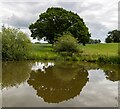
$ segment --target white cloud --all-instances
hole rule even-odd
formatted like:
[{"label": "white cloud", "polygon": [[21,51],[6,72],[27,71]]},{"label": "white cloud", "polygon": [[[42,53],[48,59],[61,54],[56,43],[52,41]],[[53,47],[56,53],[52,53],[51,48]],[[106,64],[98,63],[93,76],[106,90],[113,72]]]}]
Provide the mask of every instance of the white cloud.
[{"label": "white cloud", "polygon": [[70,0],[73,2],[59,2],[59,0],[57,2],[53,0],[51,1],[53,2],[46,2],[46,0],[43,1],[39,2],[17,2],[1,2],[0,5],[0,13],[1,11],[0,18],[0,26],[3,24],[9,25],[15,27],[24,29],[28,31],[28,27],[31,23],[36,21],[38,18],[39,14],[47,10],[48,7],[57,6],[62,7],[68,10],[70,10],[76,13],[82,17],[89,28],[92,35],[92,38],[100,38],[103,42],[109,30],[110,31],[114,29],[117,29],[118,25],[118,0],[86,0],[82,1],[80,0],[77,2]]}]

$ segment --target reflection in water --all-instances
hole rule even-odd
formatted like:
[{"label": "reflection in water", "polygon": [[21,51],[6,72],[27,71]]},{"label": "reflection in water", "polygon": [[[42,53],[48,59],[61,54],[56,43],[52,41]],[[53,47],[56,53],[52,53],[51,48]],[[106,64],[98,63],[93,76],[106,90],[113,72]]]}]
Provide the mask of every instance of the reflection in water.
[{"label": "reflection in water", "polygon": [[104,71],[107,79],[114,82],[115,81],[119,81],[120,79],[120,71],[119,73],[120,69],[120,65],[103,65],[105,66],[101,68],[104,70]]},{"label": "reflection in water", "polygon": [[[99,64],[95,63],[91,63],[69,62],[33,62],[29,61],[19,62],[15,62],[10,61],[12,62],[4,62],[2,63],[3,71],[2,73],[3,77],[2,85],[3,87],[2,91],[3,97],[3,105],[4,107],[9,106],[7,107],[13,106],[11,107],[26,106],[35,106],[33,107],[40,106],[49,106],[47,107],[54,106],[56,107],[61,106],[69,106],[73,106],[77,107],[84,106],[82,107],[90,106],[94,107],[95,106],[116,106],[117,100],[117,92],[118,88],[117,84],[120,79],[120,74],[118,71],[120,70],[120,66],[116,65]],[[23,83],[25,84],[20,84]],[[73,98],[75,99],[70,99]],[[64,101],[66,102],[61,102]]]},{"label": "reflection in water", "polygon": [[110,64],[106,64],[94,63],[79,63],[82,65],[88,70],[92,70],[90,69],[95,70],[99,69],[103,70],[106,76],[106,80],[107,79],[114,82],[115,81],[119,81],[120,79],[120,65],[117,65],[113,64],[115,65]]},{"label": "reflection in water", "polygon": [[108,71],[104,71],[106,75],[106,78],[112,81],[119,81],[120,80],[120,76],[119,72],[110,71],[106,70]]},{"label": "reflection in water", "polygon": [[26,81],[26,79],[30,78],[29,77],[29,74],[31,70],[30,67],[31,69],[30,63],[28,62],[21,62],[23,61],[19,62],[21,61],[17,62],[19,61],[15,62],[16,61],[12,62],[14,61],[11,61],[7,62],[3,62],[2,65],[2,88],[13,87],[14,86],[18,86],[22,83]]},{"label": "reflection in water", "polygon": [[[37,95],[43,98],[45,102],[52,103],[58,103],[68,99],[73,98],[78,95],[79,95],[82,90],[82,89],[86,84],[88,80],[88,74],[87,70],[86,70],[81,66],[75,63],[57,63],[59,64],[55,64],[55,66],[53,66],[49,64],[49,67],[45,67],[45,74],[43,70],[39,69],[37,71],[33,71],[32,70],[31,75],[28,81],[28,84],[34,88],[37,91]],[[37,68],[39,67],[37,66],[36,66]],[[46,66],[48,66],[47,64]]]},{"label": "reflection in water", "polygon": [[44,70],[50,66],[54,66],[54,63],[52,62],[42,63],[44,62],[34,62],[36,63],[32,65],[32,70],[36,71],[40,69],[42,69],[40,70],[45,72],[46,71]]}]

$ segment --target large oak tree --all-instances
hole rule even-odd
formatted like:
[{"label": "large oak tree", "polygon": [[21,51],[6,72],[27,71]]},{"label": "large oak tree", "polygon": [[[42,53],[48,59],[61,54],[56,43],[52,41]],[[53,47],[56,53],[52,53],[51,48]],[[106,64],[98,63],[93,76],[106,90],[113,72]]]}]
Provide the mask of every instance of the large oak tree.
[{"label": "large oak tree", "polygon": [[89,42],[90,34],[87,27],[82,18],[81,18],[76,14],[70,11],[64,10],[66,9],[55,7],[51,7],[53,8],[48,8],[46,12],[42,13],[39,15],[39,19],[34,23],[32,23],[29,27],[30,30],[32,34],[31,33],[31,37],[39,39],[42,39],[44,36],[46,41],[47,40],[49,43],[53,44],[55,42],[56,38],[60,37],[64,32],[68,31],[72,33],[74,37],[78,39],[79,43],[83,43],[84,45]]}]

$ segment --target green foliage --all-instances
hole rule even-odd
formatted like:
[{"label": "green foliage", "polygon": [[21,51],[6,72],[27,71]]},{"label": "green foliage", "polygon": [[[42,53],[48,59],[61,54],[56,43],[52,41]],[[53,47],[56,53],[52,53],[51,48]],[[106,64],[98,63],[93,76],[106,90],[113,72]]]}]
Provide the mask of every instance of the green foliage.
[{"label": "green foliage", "polygon": [[70,11],[68,11],[62,8],[52,7],[53,8],[48,8],[47,11],[39,15],[39,19],[34,23],[29,26],[29,28],[32,34],[31,37],[40,39],[44,37],[46,37],[46,39],[49,43],[53,44],[54,43],[56,38],[60,37],[60,35],[64,34],[62,33],[68,31],[72,33],[74,37],[78,39],[79,42],[84,44],[85,46],[85,43],[89,42],[89,39],[90,35],[88,29],[83,21],[83,19],[81,18],[76,14]]},{"label": "green foliage", "polygon": [[74,38],[71,34],[66,33],[61,37],[59,37],[57,42],[56,43],[54,49],[56,50],[54,51],[61,52],[74,53],[78,52],[77,53],[80,51],[79,46],[77,41],[78,40]]},{"label": "green foliage", "polygon": [[27,34],[25,34],[21,31],[17,29],[11,28],[7,28],[3,27],[2,30],[2,58],[6,60],[15,60],[26,59],[28,54],[29,48],[29,46],[28,46],[30,42],[30,41],[26,35]]},{"label": "green foliage", "polygon": [[106,63],[115,64],[120,64],[120,57],[118,56],[110,56],[112,57],[106,56],[101,56],[98,58],[98,62]]},{"label": "green foliage", "polygon": [[120,42],[120,31],[118,30],[114,30],[109,32],[108,31],[108,36],[105,40],[106,43],[119,42]]},{"label": "green foliage", "polygon": [[74,24],[67,29],[67,31],[70,31],[73,35],[74,37],[78,39],[79,43],[82,43],[84,45],[89,42],[90,36],[89,31],[88,33],[88,29],[84,23],[85,22],[78,21],[78,22]]}]

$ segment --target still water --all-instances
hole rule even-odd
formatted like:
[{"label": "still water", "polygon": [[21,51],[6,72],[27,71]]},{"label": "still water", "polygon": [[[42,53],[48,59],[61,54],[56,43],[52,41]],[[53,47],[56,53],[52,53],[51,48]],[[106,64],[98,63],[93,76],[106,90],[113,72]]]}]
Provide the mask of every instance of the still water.
[{"label": "still water", "polygon": [[117,65],[98,64],[94,63],[69,62],[45,62],[25,61],[21,61],[19,62],[3,62],[2,65],[2,106],[5,107],[97,107],[117,107],[118,105],[118,82],[120,79],[119,72],[118,72],[120,67]]}]

